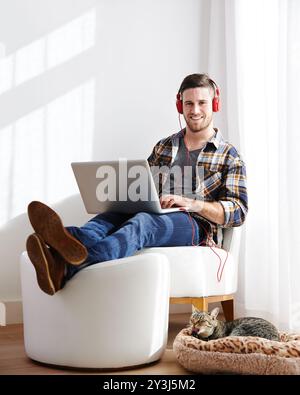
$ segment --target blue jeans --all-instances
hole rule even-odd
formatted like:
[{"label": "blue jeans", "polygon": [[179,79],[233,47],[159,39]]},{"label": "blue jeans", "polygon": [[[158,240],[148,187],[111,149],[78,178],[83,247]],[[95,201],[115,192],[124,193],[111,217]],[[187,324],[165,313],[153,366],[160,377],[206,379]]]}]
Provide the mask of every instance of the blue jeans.
[{"label": "blue jeans", "polygon": [[203,238],[196,221],[185,212],[175,212],[162,215],[142,212],[134,215],[107,212],[107,213],[100,214],[93,218],[82,227],[66,227],[67,230],[87,248],[88,254],[87,260],[79,266],[68,265],[66,279],[67,281],[80,270],[87,266],[100,262],[131,256],[137,251],[145,247],[176,246],[190,246],[193,244],[199,244]]}]

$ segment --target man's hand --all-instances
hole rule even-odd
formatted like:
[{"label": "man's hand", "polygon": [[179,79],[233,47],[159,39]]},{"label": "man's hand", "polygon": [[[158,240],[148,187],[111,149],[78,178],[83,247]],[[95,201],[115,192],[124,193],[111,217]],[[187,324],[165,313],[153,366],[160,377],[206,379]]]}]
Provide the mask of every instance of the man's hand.
[{"label": "man's hand", "polygon": [[223,206],[218,202],[205,202],[201,200],[196,200],[177,195],[162,195],[160,199],[161,207],[164,208],[180,207],[184,210],[192,211],[197,213],[210,221],[220,225],[224,225],[225,217]]},{"label": "man's hand", "polygon": [[197,206],[195,205],[201,203],[200,202],[192,199],[177,195],[162,195],[160,199],[161,206],[162,208],[181,207],[185,209],[186,210],[195,211],[199,211],[200,207],[197,205]]}]

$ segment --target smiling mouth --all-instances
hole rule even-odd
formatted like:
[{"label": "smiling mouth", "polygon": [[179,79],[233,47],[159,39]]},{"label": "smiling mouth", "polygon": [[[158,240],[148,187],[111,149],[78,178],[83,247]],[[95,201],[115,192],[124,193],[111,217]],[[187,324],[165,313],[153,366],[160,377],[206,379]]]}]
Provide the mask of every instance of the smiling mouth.
[{"label": "smiling mouth", "polygon": [[190,119],[193,121],[198,121],[203,119],[203,117],[196,117],[198,118],[191,117]]}]

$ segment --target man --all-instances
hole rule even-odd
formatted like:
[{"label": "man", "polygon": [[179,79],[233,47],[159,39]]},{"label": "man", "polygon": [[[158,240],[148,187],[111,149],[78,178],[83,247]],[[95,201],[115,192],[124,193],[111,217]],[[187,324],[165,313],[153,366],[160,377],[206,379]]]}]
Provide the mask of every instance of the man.
[{"label": "man", "polygon": [[[154,169],[166,169],[160,173],[159,191],[162,208],[167,208],[175,206],[181,207],[182,211],[161,215],[141,212],[134,215],[107,212],[96,216],[82,227],[64,227],[59,217],[52,209],[40,202],[31,202],[28,207],[28,215],[35,232],[27,238],[27,248],[28,254],[36,270],[38,284],[43,291],[51,295],[63,288],[64,284],[78,271],[89,265],[104,261],[126,257],[145,247],[164,246],[215,245],[222,247],[222,227],[240,226],[245,220],[247,209],[246,173],[244,164],[236,149],[222,138],[220,131],[213,126],[213,112],[219,111],[219,87],[205,74],[191,74],[184,79],[179,89],[176,103],[178,112],[184,116],[187,126],[176,134],[163,139],[156,144],[148,160],[150,166]],[[175,165],[183,169],[186,165],[190,166],[192,175],[188,193],[178,193],[174,180],[170,178],[171,170]],[[202,184],[199,183],[200,168],[202,172]],[[188,210],[193,213],[184,212]]]}]

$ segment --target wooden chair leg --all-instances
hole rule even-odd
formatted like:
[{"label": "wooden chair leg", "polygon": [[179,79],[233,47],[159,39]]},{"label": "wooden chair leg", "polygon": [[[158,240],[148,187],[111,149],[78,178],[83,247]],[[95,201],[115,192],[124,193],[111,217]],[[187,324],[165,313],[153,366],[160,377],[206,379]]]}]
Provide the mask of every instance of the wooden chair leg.
[{"label": "wooden chair leg", "polygon": [[193,312],[196,309],[200,311],[207,312],[208,312],[208,302],[207,298],[203,297],[201,298],[193,298],[192,301],[192,306]]},{"label": "wooden chair leg", "polygon": [[228,299],[230,300],[222,301],[221,300],[221,304],[223,309],[224,316],[226,321],[232,321],[234,318],[234,300],[232,299]]},{"label": "wooden chair leg", "polygon": [[208,307],[209,303],[221,302],[225,319],[227,321],[232,321],[234,318],[234,295],[221,295],[202,297],[170,297],[170,303],[181,304],[192,304],[193,311],[196,309],[204,312],[208,312]]}]

